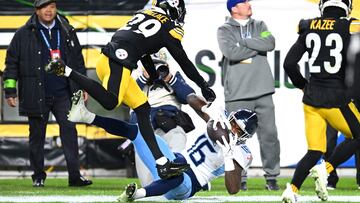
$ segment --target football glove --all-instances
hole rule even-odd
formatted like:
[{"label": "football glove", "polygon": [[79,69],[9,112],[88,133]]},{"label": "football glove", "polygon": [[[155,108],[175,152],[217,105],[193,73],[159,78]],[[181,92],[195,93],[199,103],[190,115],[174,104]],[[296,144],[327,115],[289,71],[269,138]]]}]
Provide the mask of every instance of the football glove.
[{"label": "football glove", "polygon": [[54,73],[58,76],[63,76],[65,73],[65,68],[66,66],[64,62],[61,58],[54,58],[56,59],[52,59],[45,67],[45,71],[49,73]]},{"label": "football glove", "polygon": [[207,114],[210,118],[210,120],[214,120],[213,127],[214,130],[217,130],[217,123],[221,123],[220,124],[223,129],[225,129],[225,127],[230,130],[231,129],[231,125],[227,118],[227,117],[225,114],[225,110],[222,106],[215,104],[209,103],[208,105],[204,105],[201,109],[201,111]]},{"label": "football glove", "polygon": [[165,88],[169,93],[171,91],[164,80],[160,79],[155,79],[153,82],[152,86],[150,87],[150,91],[156,90],[158,88],[163,88],[161,87]]},{"label": "football glove", "polygon": [[223,135],[222,138],[223,144],[217,140],[216,139],[217,146],[218,144],[221,149],[222,153],[224,159],[225,171],[231,171],[235,169],[234,162],[233,164],[234,154],[234,150],[236,146],[237,138],[237,136],[232,136],[229,134],[229,143]]},{"label": "football glove", "polygon": [[212,102],[216,99],[216,95],[214,91],[211,89],[206,81],[203,81],[202,85],[201,83],[201,90],[202,94],[204,97],[208,102]]}]

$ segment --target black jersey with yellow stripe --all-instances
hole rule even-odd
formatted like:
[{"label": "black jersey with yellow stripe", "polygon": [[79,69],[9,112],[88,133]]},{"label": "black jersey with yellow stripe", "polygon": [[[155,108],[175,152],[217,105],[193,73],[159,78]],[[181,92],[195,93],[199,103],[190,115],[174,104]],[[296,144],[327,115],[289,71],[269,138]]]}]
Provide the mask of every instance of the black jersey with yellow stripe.
[{"label": "black jersey with yellow stripe", "polygon": [[143,10],[136,12],[131,20],[123,27],[116,31],[111,40],[106,47],[102,49],[103,53],[110,58],[123,65],[131,70],[137,68],[137,62],[146,56],[157,52],[164,47],[168,50],[171,55],[179,65],[189,79],[191,80],[201,87],[204,80],[188,57],[181,43],[184,33],[183,28],[174,21],[173,21],[167,16],[163,10],[157,7],[151,7],[153,8]]},{"label": "black jersey with yellow stripe", "polygon": [[[352,18],[327,18],[319,17],[300,21],[298,32],[299,36],[297,41],[290,50],[284,62],[284,67],[287,73],[293,82],[295,86],[304,90],[303,102],[310,105],[320,107],[334,107],[342,104],[347,101],[345,84],[344,82],[347,50],[350,39],[351,33],[359,29],[359,21]],[[308,59],[310,76],[308,84],[306,79],[302,76],[297,68],[297,64],[301,57],[306,51],[308,54]]]},{"label": "black jersey with yellow stripe", "polygon": [[[128,21],[126,25],[115,32],[111,40],[113,44],[113,50],[114,54],[107,55],[132,69],[137,67],[136,66],[137,61],[140,60],[143,55],[155,53],[159,51],[163,47],[167,47],[169,43],[182,50],[181,41],[184,33],[182,28],[174,23],[168,16],[157,9],[152,8],[152,9],[143,10],[136,12],[132,19]],[[115,52],[121,48],[123,54],[127,56],[126,57]]]}]

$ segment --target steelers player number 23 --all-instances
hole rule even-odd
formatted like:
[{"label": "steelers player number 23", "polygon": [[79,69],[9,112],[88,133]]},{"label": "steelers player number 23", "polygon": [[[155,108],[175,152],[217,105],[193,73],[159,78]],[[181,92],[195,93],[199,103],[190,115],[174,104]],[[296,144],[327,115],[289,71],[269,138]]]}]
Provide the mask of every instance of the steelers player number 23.
[{"label": "steelers player number 23", "polygon": [[[119,29],[124,30],[131,30],[136,33],[141,34],[145,37],[149,37],[155,34],[159,31],[161,27],[161,23],[158,20],[154,19],[149,19],[145,20],[145,15],[138,13],[140,14],[136,14],[127,24],[128,25]],[[137,24],[137,29],[136,27]]]},{"label": "steelers player number 23", "polygon": [[[323,67],[328,73],[332,74],[336,73],[340,70],[342,61],[342,57],[341,52],[343,48],[343,41],[341,37],[338,33],[331,33],[326,36],[325,41],[325,46],[330,48],[330,56],[334,58],[335,64],[331,65],[330,61],[324,61]],[[320,73],[321,71],[320,66],[313,65],[318,56],[319,52],[321,48],[321,39],[319,35],[315,33],[309,33],[306,37],[306,47],[309,48],[313,48],[313,50],[311,56],[309,60],[310,72],[313,73]]]}]

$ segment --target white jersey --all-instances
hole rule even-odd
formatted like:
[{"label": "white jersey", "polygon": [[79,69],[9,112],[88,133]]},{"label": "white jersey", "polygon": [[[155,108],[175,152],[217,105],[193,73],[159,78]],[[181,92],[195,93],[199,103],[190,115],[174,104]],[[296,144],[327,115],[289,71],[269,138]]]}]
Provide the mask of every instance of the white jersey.
[{"label": "white jersey", "polygon": [[[224,159],[222,154],[221,149],[216,143],[212,141],[206,133],[197,138],[195,142],[187,149],[183,150],[181,154],[185,157],[196,177],[201,186],[205,185],[213,179],[223,174],[224,174]],[[235,151],[236,160],[245,171],[250,165],[252,160],[252,156],[250,151],[245,144],[240,144]]]}]

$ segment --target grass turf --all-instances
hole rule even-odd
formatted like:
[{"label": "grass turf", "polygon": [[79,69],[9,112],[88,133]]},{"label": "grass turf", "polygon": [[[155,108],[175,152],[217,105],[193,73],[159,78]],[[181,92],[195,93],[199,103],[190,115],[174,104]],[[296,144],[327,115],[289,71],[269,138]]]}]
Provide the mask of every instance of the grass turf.
[{"label": "grass turf", "polygon": [[[0,196],[32,196],[63,195],[70,196],[93,195],[107,195],[116,196],[120,195],[124,187],[129,183],[134,181],[138,182],[137,179],[121,178],[113,178],[109,179],[97,178],[92,178],[93,182],[93,185],[85,187],[67,187],[67,179],[55,178],[49,178],[46,180],[44,188],[36,188],[32,187],[31,179],[26,179],[0,179]],[[248,183],[248,191],[240,191],[236,196],[280,196],[285,188],[285,184],[290,181],[290,178],[279,178],[278,182],[281,188],[279,191],[266,191],[264,188],[265,183],[264,178],[249,178]],[[337,186],[337,189],[333,191],[329,191],[329,195],[339,195],[354,196],[359,195],[359,191],[357,187],[355,178],[341,178]],[[197,193],[196,196],[224,196],[228,195],[225,188],[223,178],[218,178],[212,182],[212,190],[210,191]],[[315,196],[313,179],[308,178],[305,182],[301,189],[300,194],[301,195]]]}]

